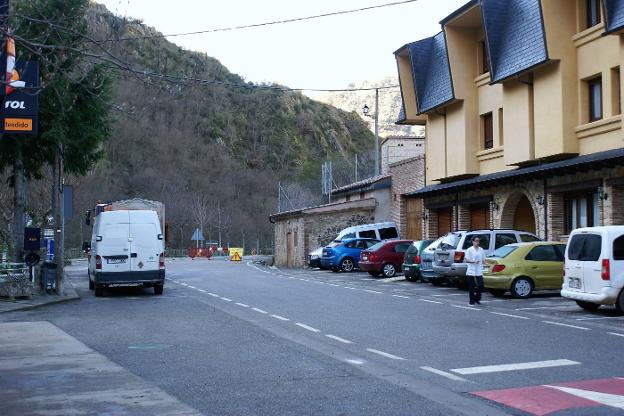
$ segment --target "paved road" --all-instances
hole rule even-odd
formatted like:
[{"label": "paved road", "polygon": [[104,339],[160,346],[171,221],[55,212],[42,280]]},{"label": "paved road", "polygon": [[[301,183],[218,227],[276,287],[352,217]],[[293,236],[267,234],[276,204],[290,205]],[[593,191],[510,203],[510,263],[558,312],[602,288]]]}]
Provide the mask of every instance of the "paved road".
[{"label": "paved road", "polygon": [[610,309],[589,313],[550,292],[525,301],[485,296],[482,307],[468,307],[466,291],[425,284],[374,279],[360,272],[348,274],[301,270],[277,270],[251,264],[196,260],[174,260],[167,263],[168,280],[164,296],[154,296],[149,290],[111,290],[106,298],[94,298],[87,286],[84,267],[73,267],[71,275],[84,298],[80,302],[0,316],[0,320],[48,320],[95,350],[204,414],[276,414],[397,415],[432,414],[449,415],[544,414],[573,415],[622,414],[624,401],[624,360],[620,357],[624,344],[624,319]]}]

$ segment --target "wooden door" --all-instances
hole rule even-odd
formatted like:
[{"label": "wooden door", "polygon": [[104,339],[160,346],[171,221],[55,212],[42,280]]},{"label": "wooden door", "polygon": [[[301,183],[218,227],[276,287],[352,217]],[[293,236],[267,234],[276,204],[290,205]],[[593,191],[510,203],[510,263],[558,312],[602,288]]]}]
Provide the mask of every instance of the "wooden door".
[{"label": "wooden door", "polygon": [[452,209],[450,206],[449,208],[445,208],[437,210],[438,222],[438,236],[442,236],[446,234],[452,230]]},{"label": "wooden door", "polygon": [[290,231],[287,235],[287,267],[289,268],[293,268],[294,266],[294,234]]},{"label": "wooden door", "polygon": [[406,214],[407,230],[406,229],[407,234],[404,238],[415,240],[421,240],[423,235],[422,230],[422,200],[411,198],[407,200]]},{"label": "wooden door", "polygon": [[478,205],[472,205],[470,208],[470,212],[471,218],[470,227],[472,230],[485,229],[490,229],[490,217],[489,204],[480,204]]}]

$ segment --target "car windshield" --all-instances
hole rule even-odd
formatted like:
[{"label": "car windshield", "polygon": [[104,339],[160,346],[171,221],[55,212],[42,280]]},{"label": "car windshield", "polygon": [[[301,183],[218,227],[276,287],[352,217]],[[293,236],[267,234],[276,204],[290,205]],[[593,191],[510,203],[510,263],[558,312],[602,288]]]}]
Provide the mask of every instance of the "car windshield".
[{"label": "car windshield", "polygon": [[499,248],[493,252],[487,257],[504,258],[506,257],[518,248],[518,246],[512,246],[508,245]]},{"label": "car windshield", "polygon": [[461,238],[461,234],[459,233],[449,233],[443,237],[438,247],[439,248],[443,250],[454,249],[456,248]]},{"label": "car windshield", "polygon": [[407,254],[413,254],[418,253],[418,248],[413,244],[411,244],[408,249],[407,252]]},{"label": "car windshield", "polygon": [[368,249],[370,251],[375,251],[382,247],[385,243],[384,242],[380,242],[375,244]]},{"label": "car windshield", "polygon": [[339,243],[346,239],[353,238],[357,237],[356,236],[355,232],[351,232],[343,231],[338,235],[334,241],[335,242]]}]

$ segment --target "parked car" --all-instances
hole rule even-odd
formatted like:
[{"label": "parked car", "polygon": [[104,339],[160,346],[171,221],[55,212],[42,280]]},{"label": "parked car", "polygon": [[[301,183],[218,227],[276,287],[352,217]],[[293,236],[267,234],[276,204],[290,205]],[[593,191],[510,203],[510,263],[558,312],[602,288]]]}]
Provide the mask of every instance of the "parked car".
[{"label": "parked car", "polygon": [[387,278],[393,277],[402,270],[402,266],[405,254],[413,242],[412,240],[387,240],[379,243],[361,252],[361,256],[359,262],[359,267],[362,271],[366,271],[372,276],[377,277],[381,274]]},{"label": "parked car", "polygon": [[310,252],[307,258],[308,267],[311,268],[319,268],[323,269],[323,266],[321,264],[321,260],[323,247],[321,247],[311,252]]},{"label": "parked car", "polygon": [[502,229],[498,230],[483,230],[461,231],[451,232],[445,235],[435,252],[434,259],[434,271],[438,275],[437,279],[451,283],[455,283],[465,287],[465,277],[467,268],[467,264],[464,258],[465,252],[472,244],[472,240],[475,236],[480,238],[480,245],[485,251],[486,256],[490,254],[495,250],[505,245],[520,242],[530,242],[539,241],[539,238],[533,234],[523,231],[507,229]]},{"label": "parked car", "polygon": [[335,272],[341,271],[350,272],[357,268],[360,257],[361,251],[370,248],[379,242],[379,240],[362,238],[350,238],[339,242],[335,242],[326,247],[322,251],[321,264],[322,266]]},{"label": "parked car", "polygon": [[561,293],[563,297],[575,300],[578,305],[584,309],[591,310],[596,310],[602,305],[615,305],[620,314],[624,312],[624,226],[602,226],[575,229],[570,235],[565,255],[565,275]]},{"label": "parked car", "polygon": [[418,241],[414,241],[409,247],[405,254],[403,261],[402,269],[406,279],[416,281],[420,278],[421,258],[421,254],[434,240],[420,240]]},{"label": "parked car", "polygon": [[398,228],[394,222],[382,222],[380,223],[368,224],[349,227],[342,230],[334,240],[334,242],[340,242],[349,238],[370,238],[378,240],[398,239],[399,235]]},{"label": "parked car", "polygon": [[422,282],[430,282],[435,285],[439,285],[439,281],[436,279],[437,275],[433,268],[434,255],[435,251],[441,242],[444,237],[440,237],[424,249],[421,253],[420,278]]},{"label": "parked car", "polygon": [[535,290],[559,289],[563,281],[564,256],[566,247],[565,243],[555,242],[534,242],[532,243],[514,243],[499,248],[486,258],[487,267],[484,271],[484,287],[495,296],[500,296],[509,291],[515,298],[529,298]]}]

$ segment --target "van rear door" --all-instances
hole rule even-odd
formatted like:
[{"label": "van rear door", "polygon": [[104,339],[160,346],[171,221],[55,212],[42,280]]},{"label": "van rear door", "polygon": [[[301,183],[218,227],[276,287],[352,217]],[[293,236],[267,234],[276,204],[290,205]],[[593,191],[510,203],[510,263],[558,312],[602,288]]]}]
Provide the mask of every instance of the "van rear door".
[{"label": "van rear door", "polygon": [[588,231],[581,231],[573,234],[568,245],[566,255],[565,269],[566,283],[569,289],[587,293],[599,293],[605,282],[601,278],[601,262],[600,258],[602,250],[602,236],[598,233],[592,233]]},{"label": "van rear door", "polygon": [[96,237],[97,255],[101,257],[102,265],[101,273],[122,273],[130,271],[130,266],[129,257],[130,253],[129,238],[129,217],[127,211],[113,211],[101,213],[101,218]]},{"label": "van rear door", "polygon": [[155,271],[159,270],[159,257],[163,250],[162,245],[162,240],[157,239],[160,233],[159,223],[156,213],[140,211],[129,211],[130,215],[129,233],[130,249],[130,271],[134,272],[147,271]]}]

